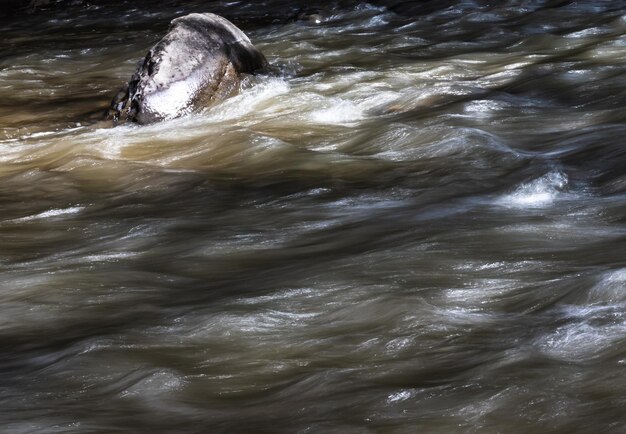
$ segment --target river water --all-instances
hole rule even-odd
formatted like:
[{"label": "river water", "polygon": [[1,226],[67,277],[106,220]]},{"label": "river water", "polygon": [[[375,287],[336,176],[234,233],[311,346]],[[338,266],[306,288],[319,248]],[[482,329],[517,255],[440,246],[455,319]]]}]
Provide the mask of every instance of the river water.
[{"label": "river water", "polygon": [[[405,433],[498,432],[621,433],[626,424],[626,5],[619,1],[422,2],[334,3],[314,14],[314,2],[300,10],[291,2],[162,2],[158,6],[140,3],[84,4],[46,10],[2,22],[0,53],[0,432],[5,433]],[[173,18],[191,11],[217,11],[240,25],[276,68],[272,76],[249,78],[237,96],[203,112],[148,126],[124,125],[113,128],[98,121],[111,99]]]}]

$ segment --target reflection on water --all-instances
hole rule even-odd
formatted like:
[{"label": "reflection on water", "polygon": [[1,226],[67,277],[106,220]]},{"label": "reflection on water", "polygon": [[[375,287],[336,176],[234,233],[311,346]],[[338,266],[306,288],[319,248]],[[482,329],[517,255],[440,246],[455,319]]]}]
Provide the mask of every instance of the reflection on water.
[{"label": "reflection on water", "polygon": [[[79,5],[4,23],[0,61],[0,422],[5,433],[168,432],[326,432],[341,433],[388,432],[621,432],[624,426],[626,342],[626,169],[626,8],[618,2],[509,1],[498,6],[477,2],[388,2],[328,5],[310,18],[291,2],[171,2],[152,8]],[[276,76],[251,78],[237,96],[204,112],[149,126],[125,125],[113,128],[97,121],[113,96],[173,17],[193,10],[220,12],[242,26],[277,69]]]}]

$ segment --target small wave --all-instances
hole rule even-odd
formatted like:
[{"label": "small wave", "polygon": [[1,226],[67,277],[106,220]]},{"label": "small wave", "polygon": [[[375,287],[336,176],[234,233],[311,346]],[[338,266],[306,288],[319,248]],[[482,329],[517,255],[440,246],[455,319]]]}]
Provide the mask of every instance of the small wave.
[{"label": "small wave", "polygon": [[129,387],[123,390],[120,394],[121,397],[139,397],[148,401],[152,401],[162,397],[166,397],[169,393],[177,391],[183,388],[185,384],[185,378],[175,372],[170,370],[158,370],[141,379]]},{"label": "small wave", "polygon": [[574,307],[570,309],[570,315],[575,322],[558,328],[553,332],[538,340],[537,347],[545,354],[551,357],[572,361],[583,361],[601,357],[604,353],[609,353],[616,343],[621,342],[626,336],[626,323],[622,312],[624,307],[599,306],[594,308],[584,307]]},{"label": "small wave", "polygon": [[272,106],[272,104],[266,105],[267,102],[280,95],[287,93],[290,88],[289,84],[284,79],[272,78],[257,84],[252,88],[244,90],[243,92],[212,108],[208,112],[208,117],[212,120],[216,120],[221,121],[235,119],[256,111]]},{"label": "small wave", "polygon": [[516,190],[509,194],[500,197],[496,202],[499,205],[514,208],[539,208],[551,206],[557,198],[568,184],[568,179],[566,175],[560,172],[551,172],[539,178],[527,183],[520,185]]},{"label": "small wave", "polygon": [[70,208],[56,209],[52,209],[36,214],[20,218],[9,220],[8,222],[18,223],[36,220],[49,218],[66,216],[76,214],[84,210],[84,207],[68,207]]},{"label": "small wave", "polygon": [[626,301],[626,291],[624,291],[626,284],[626,268],[622,268],[604,274],[600,281],[589,291],[589,301],[593,303],[614,302],[622,302]]}]

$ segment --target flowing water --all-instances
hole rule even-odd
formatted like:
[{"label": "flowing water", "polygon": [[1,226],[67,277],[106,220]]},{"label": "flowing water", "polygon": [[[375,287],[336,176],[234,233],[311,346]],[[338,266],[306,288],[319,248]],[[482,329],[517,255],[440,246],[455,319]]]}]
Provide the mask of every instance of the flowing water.
[{"label": "flowing water", "polygon": [[[622,1],[393,2],[329,4],[309,17],[292,2],[165,2],[79,5],[42,11],[2,22],[0,53],[0,425],[1,433],[400,433],[501,432],[620,433],[626,429],[626,10]],[[192,11],[217,11],[241,26],[277,69],[272,76],[249,78],[237,96],[203,112],[148,126],[123,125],[113,128],[96,120],[173,18]]]}]

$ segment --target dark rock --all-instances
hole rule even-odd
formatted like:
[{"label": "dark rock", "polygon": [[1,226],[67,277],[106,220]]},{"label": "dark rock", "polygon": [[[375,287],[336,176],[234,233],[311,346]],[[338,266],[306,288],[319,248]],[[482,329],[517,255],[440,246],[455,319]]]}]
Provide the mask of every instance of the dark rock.
[{"label": "dark rock", "polygon": [[268,64],[262,53],[254,47],[246,35],[233,24],[224,18],[210,13],[200,14],[194,13],[173,20],[168,32],[148,53],[145,59],[128,84],[114,99],[107,115],[108,119],[121,120],[129,120],[144,124],[173,118],[197,109],[207,107],[228,97],[238,90],[242,74],[251,74],[267,71]]}]

